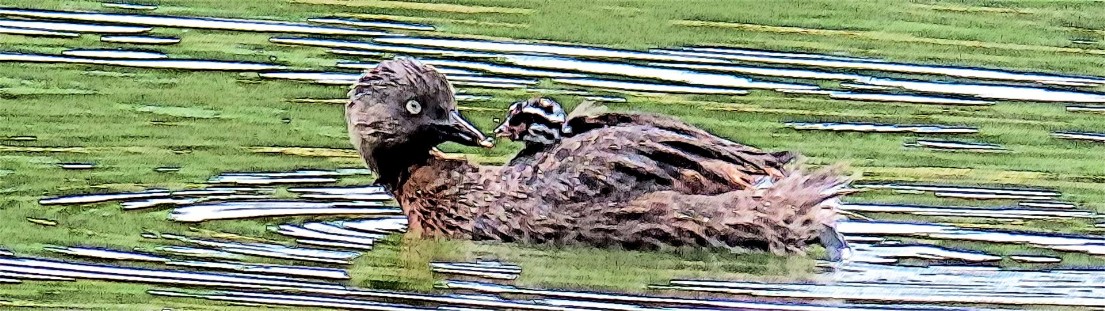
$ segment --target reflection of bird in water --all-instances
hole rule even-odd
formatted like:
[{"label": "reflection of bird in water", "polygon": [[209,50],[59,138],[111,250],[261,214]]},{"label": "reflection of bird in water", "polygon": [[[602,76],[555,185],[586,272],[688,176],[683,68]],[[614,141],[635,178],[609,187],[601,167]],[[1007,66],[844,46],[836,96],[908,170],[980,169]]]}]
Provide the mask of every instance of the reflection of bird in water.
[{"label": "reflection of bird in water", "polygon": [[[411,234],[512,242],[584,245],[644,250],[682,246],[767,249],[777,253],[803,253],[808,244],[817,240],[836,213],[826,205],[844,193],[848,180],[831,168],[810,173],[796,171],[785,175],[732,150],[702,143],[693,128],[680,127],[664,128],[645,123],[578,129],[573,126],[573,135],[534,155],[531,163],[501,166],[481,166],[462,160],[432,156],[433,147],[448,140],[471,146],[492,146],[481,133],[457,112],[452,88],[442,73],[408,58],[385,61],[359,79],[351,92],[346,114],[351,141],[381,183],[393,193],[408,217]],[[744,176],[733,163],[742,163],[780,177],[771,187],[756,189],[730,187]]]}]

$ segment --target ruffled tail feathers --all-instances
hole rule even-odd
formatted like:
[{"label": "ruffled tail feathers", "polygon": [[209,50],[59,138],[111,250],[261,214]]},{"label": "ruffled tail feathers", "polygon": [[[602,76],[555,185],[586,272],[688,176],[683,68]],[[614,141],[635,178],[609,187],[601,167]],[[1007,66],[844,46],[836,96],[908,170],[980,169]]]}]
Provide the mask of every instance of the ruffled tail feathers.
[{"label": "ruffled tail feathers", "polygon": [[807,212],[816,214],[816,218],[820,225],[818,239],[826,251],[828,259],[833,262],[846,261],[852,256],[853,252],[843,235],[835,228],[838,221],[848,219],[842,214],[840,198],[863,190],[850,188],[851,178],[843,174],[845,166],[837,164],[810,172],[800,169],[796,169],[786,176],[778,180],[768,177],[761,178],[754,184],[760,197],[791,201],[789,205],[799,209],[810,208]]}]

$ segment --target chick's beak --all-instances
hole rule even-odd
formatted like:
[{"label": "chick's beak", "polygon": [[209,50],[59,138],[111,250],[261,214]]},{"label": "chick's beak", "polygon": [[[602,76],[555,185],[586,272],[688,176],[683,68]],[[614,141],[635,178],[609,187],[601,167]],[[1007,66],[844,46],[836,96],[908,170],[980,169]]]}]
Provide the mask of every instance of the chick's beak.
[{"label": "chick's beak", "polygon": [[514,132],[512,128],[505,122],[504,123],[497,127],[494,131],[494,136],[497,137],[514,137]]},{"label": "chick's beak", "polygon": [[447,140],[469,146],[478,146],[488,148],[494,147],[494,143],[473,125],[461,116],[459,112],[454,109],[449,112],[449,119],[446,126],[441,130]]}]

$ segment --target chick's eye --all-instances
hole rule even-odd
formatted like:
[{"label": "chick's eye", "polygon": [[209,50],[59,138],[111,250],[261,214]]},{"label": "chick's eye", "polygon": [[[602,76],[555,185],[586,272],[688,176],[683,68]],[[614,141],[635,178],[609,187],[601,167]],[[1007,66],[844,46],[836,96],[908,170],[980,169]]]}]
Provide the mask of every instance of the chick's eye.
[{"label": "chick's eye", "polygon": [[407,111],[412,114],[419,114],[422,110],[422,105],[417,101],[412,99],[407,102],[405,106]]}]

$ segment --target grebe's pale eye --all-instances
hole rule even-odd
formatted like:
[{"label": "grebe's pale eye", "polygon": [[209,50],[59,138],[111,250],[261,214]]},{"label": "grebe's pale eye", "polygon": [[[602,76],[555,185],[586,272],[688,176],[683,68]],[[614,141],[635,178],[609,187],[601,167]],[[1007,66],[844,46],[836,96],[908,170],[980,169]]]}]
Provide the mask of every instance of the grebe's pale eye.
[{"label": "grebe's pale eye", "polygon": [[405,106],[407,111],[413,115],[415,115],[419,114],[422,110],[422,105],[417,101],[412,99],[407,102]]}]

